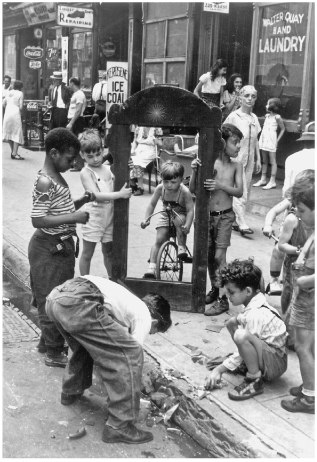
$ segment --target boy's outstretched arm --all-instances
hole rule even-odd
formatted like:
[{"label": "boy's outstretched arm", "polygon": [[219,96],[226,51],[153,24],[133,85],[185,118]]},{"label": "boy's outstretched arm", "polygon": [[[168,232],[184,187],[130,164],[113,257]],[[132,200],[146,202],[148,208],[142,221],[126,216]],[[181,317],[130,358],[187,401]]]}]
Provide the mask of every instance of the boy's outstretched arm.
[{"label": "boy's outstretched arm", "polygon": [[201,162],[199,158],[197,158],[193,160],[191,164],[192,171],[192,175],[190,177],[189,187],[189,191],[192,193],[194,193],[196,192],[197,182],[197,175],[198,167],[202,166],[201,165]]},{"label": "boy's outstretched arm", "polygon": [[273,234],[274,234],[273,228],[272,226],[277,216],[284,211],[288,210],[291,206],[291,202],[287,199],[285,199],[279,203],[270,210],[267,214],[265,218],[265,222],[263,230],[263,234],[268,237],[269,237]]},{"label": "boy's outstretched arm", "polygon": [[86,190],[94,192],[96,202],[102,202],[111,200],[122,199],[129,199],[132,194],[132,189],[126,187],[126,183],[119,191],[106,193],[99,191],[93,178],[91,172],[84,168],[80,173],[80,177],[83,185]]},{"label": "boy's outstretched arm", "polygon": [[146,223],[150,215],[152,215],[154,211],[158,201],[161,195],[162,190],[162,186],[161,184],[157,186],[154,192],[146,209],[145,214],[145,221]]}]

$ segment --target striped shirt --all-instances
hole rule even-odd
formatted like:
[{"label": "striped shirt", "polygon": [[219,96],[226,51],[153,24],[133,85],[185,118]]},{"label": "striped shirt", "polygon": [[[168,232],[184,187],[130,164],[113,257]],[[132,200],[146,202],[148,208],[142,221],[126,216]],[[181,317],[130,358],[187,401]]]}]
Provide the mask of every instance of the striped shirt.
[{"label": "striped shirt", "polygon": [[[32,194],[33,206],[31,214],[31,218],[35,218],[49,216],[56,216],[75,212],[75,208],[73,200],[72,200],[69,188],[62,185],[56,182],[49,176],[39,172],[34,183]],[[52,235],[60,234],[67,235],[74,235],[76,231],[76,224],[62,224],[51,228],[41,228],[43,232]],[[38,192],[37,187],[38,179],[43,176],[51,180],[52,184],[50,188],[47,192]]]},{"label": "striped shirt", "polygon": [[[286,325],[274,312],[278,313],[278,311],[267,303],[264,294],[258,292],[251,300],[241,313],[237,315],[238,328],[247,329],[249,332],[265,342],[270,346],[275,348],[278,355],[283,356],[286,352],[285,348],[286,340],[288,335],[286,331]],[[244,361],[237,351],[227,358],[223,363],[223,364],[228,370],[233,371]]]}]

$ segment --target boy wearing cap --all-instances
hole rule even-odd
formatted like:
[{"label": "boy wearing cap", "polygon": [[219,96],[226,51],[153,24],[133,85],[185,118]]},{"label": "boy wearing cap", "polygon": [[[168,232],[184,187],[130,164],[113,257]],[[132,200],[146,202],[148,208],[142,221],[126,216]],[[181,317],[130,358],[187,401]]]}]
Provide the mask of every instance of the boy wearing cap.
[{"label": "boy wearing cap", "polygon": [[66,129],[67,123],[67,115],[72,93],[71,89],[62,81],[62,72],[54,71],[51,77],[53,80],[53,86],[51,90],[49,90],[49,99],[52,105],[52,129],[61,127]]}]

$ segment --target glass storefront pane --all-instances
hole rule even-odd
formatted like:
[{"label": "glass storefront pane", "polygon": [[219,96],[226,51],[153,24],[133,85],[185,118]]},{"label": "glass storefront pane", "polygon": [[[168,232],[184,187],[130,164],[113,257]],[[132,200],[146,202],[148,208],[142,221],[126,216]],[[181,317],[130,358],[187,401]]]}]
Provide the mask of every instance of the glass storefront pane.
[{"label": "glass storefront pane", "polygon": [[54,71],[62,71],[62,47],[61,43],[62,37],[62,32],[61,27],[53,27],[47,29],[46,34],[45,60],[46,66],[46,70],[44,78],[44,96],[48,95],[49,88],[52,83],[52,79],[50,77]]},{"label": "glass storefront pane", "polygon": [[147,24],[146,28],[146,32],[145,57],[148,58],[164,58],[165,32],[166,22],[158,22],[151,24]]},{"label": "glass storefront pane", "polygon": [[185,88],[185,62],[183,63],[167,63],[167,70],[166,83],[173,84],[177,84],[181,88]]},{"label": "glass storefront pane", "polygon": [[303,80],[303,68],[306,45],[306,40],[308,17],[308,3],[287,3],[283,4],[276,4],[260,8],[260,25],[255,76],[255,86],[258,91],[258,98],[255,111],[260,117],[266,114],[265,106],[269,98],[275,97],[280,98],[282,105],[282,117],[286,119],[297,120],[299,115]]},{"label": "glass storefront pane", "polygon": [[156,84],[162,84],[163,82],[163,64],[159,63],[154,63],[156,64],[145,64],[145,88],[151,87],[155,85]]},{"label": "glass storefront pane", "polygon": [[81,83],[81,89],[84,91],[91,92],[92,80],[92,32],[82,32],[73,34],[73,45],[72,68],[70,77],[76,77],[80,79]]},{"label": "glass storefront pane", "polygon": [[147,4],[148,8],[148,12],[147,19],[156,19],[165,18],[177,15],[186,14],[188,8],[188,4],[182,2],[178,3],[174,2],[169,3],[167,2],[152,2]]},{"label": "glass storefront pane", "polygon": [[181,57],[186,56],[187,32],[187,25],[188,19],[176,19],[168,21],[168,26],[167,49],[167,57]]},{"label": "glass storefront pane", "polygon": [[12,79],[16,79],[16,46],[15,35],[7,35],[5,36],[4,37],[4,46],[3,69],[3,75],[7,75],[11,77]]}]

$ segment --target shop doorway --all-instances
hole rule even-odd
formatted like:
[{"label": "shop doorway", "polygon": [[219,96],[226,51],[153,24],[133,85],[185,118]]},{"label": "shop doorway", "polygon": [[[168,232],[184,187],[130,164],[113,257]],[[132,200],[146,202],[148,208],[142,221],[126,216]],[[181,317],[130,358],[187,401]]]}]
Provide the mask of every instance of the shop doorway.
[{"label": "shop doorway", "polygon": [[40,73],[42,72],[42,68],[38,69],[34,69],[30,67],[31,59],[24,56],[24,51],[26,47],[35,47],[39,45],[38,40],[35,38],[33,28],[29,28],[27,29],[23,29],[20,31],[19,38],[20,66],[20,79],[23,83],[23,91],[25,100],[36,100],[40,98],[39,93]]}]

